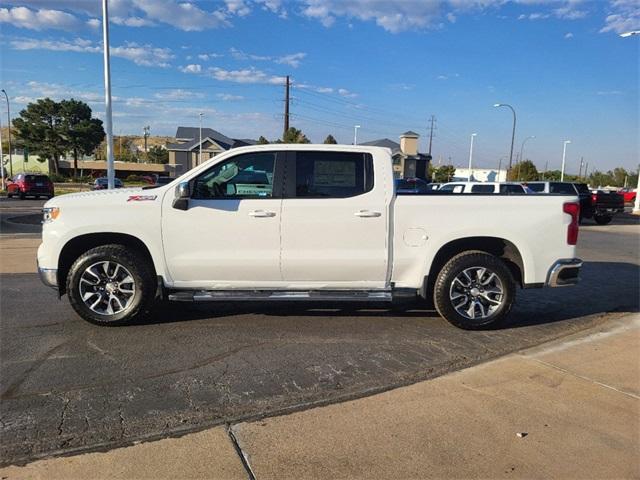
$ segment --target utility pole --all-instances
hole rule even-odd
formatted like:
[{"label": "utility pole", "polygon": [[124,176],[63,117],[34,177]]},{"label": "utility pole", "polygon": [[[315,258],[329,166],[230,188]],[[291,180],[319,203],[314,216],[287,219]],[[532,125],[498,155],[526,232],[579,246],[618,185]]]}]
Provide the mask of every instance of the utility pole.
[{"label": "utility pole", "polygon": [[10,109],[10,105],[7,93],[3,88],[1,91],[5,96],[7,105],[8,130],[8,138],[9,160],[9,173],[10,177],[13,177],[12,153],[11,130],[11,122]]},{"label": "utility pole", "polygon": [[197,163],[199,166],[202,162],[202,118],[204,114],[201,111],[199,114],[199,151]]},{"label": "utility pole", "polygon": [[108,0],[102,0],[103,26],[103,52],[104,72],[105,94],[105,118],[107,167],[108,189],[114,189],[115,185],[115,171],[113,151],[112,107],[110,67],[109,39]]},{"label": "utility pole", "polygon": [[287,74],[286,78],[285,91],[285,103],[284,118],[284,122],[283,141],[285,135],[289,128],[289,119],[290,113],[289,109],[290,105],[290,78]]},{"label": "utility pole", "polygon": [[146,155],[148,152],[148,145],[147,141],[149,136],[150,136],[150,126],[145,126],[144,128],[143,126],[144,138],[144,149]]},{"label": "utility pole", "polygon": [[430,133],[429,142],[428,155],[431,156],[432,152],[432,144],[434,128],[434,124],[436,120],[435,116],[431,114],[430,123]]},{"label": "utility pole", "polygon": [[589,163],[587,162],[585,166],[584,176],[585,180],[586,183],[587,180],[587,174]]},{"label": "utility pole", "polygon": [[545,167],[543,172],[542,179],[545,180],[547,169],[548,171],[548,159],[545,163]]}]

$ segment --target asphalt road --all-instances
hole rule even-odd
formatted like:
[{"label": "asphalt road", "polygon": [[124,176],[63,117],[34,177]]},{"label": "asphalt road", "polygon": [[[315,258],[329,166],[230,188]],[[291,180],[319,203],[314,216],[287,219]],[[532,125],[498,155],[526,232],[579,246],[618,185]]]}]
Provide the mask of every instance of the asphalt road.
[{"label": "asphalt road", "polygon": [[100,328],[84,322],[75,315],[65,299],[59,302],[54,292],[42,286],[34,274],[0,275],[0,394],[1,464],[15,463],[52,453],[111,447],[139,440],[174,435],[218,424],[279,413],[360,396],[419,381],[581,330],[602,321],[609,312],[637,312],[639,308],[639,228],[636,221],[636,225],[589,226],[581,230],[579,253],[586,262],[580,287],[520,291],[509,327],[496,331],[468,332],[455,329],[432,312],[412,306],[391,310],[358,306],[281,304],[161,305],[146,324],[116,328]]},{"label": "asphalt road", "polygon": [[0,197],[0,235],[40,236],[41,230],[40,220],[42,216],[41,211],[42,207],[47,201],[31,199],[20,200],[16,198],[9,199],[5,197]]}]

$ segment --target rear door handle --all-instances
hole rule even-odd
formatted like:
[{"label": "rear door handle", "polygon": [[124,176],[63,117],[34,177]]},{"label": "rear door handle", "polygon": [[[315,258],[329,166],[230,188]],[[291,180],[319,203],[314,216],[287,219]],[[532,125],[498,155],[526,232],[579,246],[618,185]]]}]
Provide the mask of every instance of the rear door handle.
[{"label": "rear door handle", "polygon": [[273,217],[277,214],[274,212],[262,210],[253,210],[255,211],[250,211],[248,215],[254,217],[264,218],[267,217]]},{"label": "rear door handle", "polygon": [[369,218],[374,217],[380,217],[381,213],[379,212],[367,210],[361,210],[355,213],[355,215],[359,217]]}]

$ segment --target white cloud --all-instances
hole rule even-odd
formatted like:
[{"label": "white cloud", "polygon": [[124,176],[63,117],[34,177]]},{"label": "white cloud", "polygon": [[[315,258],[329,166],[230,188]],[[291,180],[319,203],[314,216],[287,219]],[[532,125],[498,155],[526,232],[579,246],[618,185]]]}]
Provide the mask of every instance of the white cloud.
[{"label": "white cloud", "polygon": [[273,76],[252,67],[246,69],[236,70],[227,70],[217,67],[208,68],[208,75],[220,81],[227,81],[246,84],[251,83],[284,84],[286,78],[279,76]]},{"label": "white cloud", "polygon": [[169,48],[164,48],[154,47],[150,45],[141,45],[134,42],[127,42],[124,46],[111,47],[110,51],[113,56],[127,59],[140,66],[169,67],[169,62],[174,56]]},{"label": "white cloud", "polygon": [[[72,98],[90,103],[100,103],[104,102],[104,93],[93,91],[80,90],[64,85],[53,83],[34,81],[30,81],[25,84],[28,90],[28,95],[23,98],[25,99],[29,98],[31,102],[39,98],[48,97],[56,100]],[[20,102],[23,103],[30,103],[28,102]]]},{"label": "white cloud", "polygon": [[172,89],[154,94],[154,97],[160,100],[172,100],[170,101],[181,100],[198,99],[206,97],[203,93],[199,92],[194,92],[189,90],[179,89]]},{"label": "white cloud", "polygon": [[246,4],[244,0],[225,0],[227,11],[232,14],[242,17],[248,15],[251,11],[250,7]]},{"label": "white cloud", "polygon": [[183,67],[180,67],[180,70],[184,73],[191,73],[196,74],[201,72],[203,67],[199,64],[190,64]]},{"label": "white cloud", "polygon": [[226,93],[219,93],[215,95],[217,96],[216,97],[224,101],[236,101],[243,100],[245,97],[239,95],[235,95]]},{"label": "white cloud", "polygon": [[275,62],[279,64],[283,64],[288,65],[296,69],[300,64],[302,59],[306,58],[306,53],[300,52],[299,53],[291,54],[276,58]]},{"label": "white cloud", "polygon": [[95,45],[90,41],[83,39],[77,38],[71,41],[67,40],[49,40],[29,38],[20,38],[9,42],[11,47],[16,50],[39,50],[62,51],[97,53],[101,52],[102,50],[101,46]]},{"label": "white cloud", "polygon": [[343,88],[339,88],[338,90],[338,94],[341,96],[349,98],[352,98],[357,96],[358,95],[354,93],[349,91],[349,90]]},{"label": "white cloud", "polygon": [[135,16],[125,17],[121,17],[115,16],[110,18],[110,22],[120,26],[137,27],[155,26],[156,24],[151,20],[140,17]]},{"label": "white cloud", "polygon": [[[111,56],[128,59],[138,65],[142,66],[169,67],[168,61],[175,57],[170,49],[154,47],[150,45],[140,45],[132,42],[128,42],[124,45],[110,47]],[[37,50],[66,51],[92,53],[102,53],[102,46],[99,44],[95,44],[89,40],[78,38],[74,40],[49,40],[29,38],[22,38],[10,41],[11,47],[16,50]]]},{"label": "white cloud", "polygon": [[297,68],[300,64],[307,54],[303,52],[288,54],[280,56],[262,55],[251,54],[233,47],[230,50],[230,54],[234,59],[244,61],[248,60],[255,61],[272,61],[278,64],[282,64],[287,65],[293,68]]},{"label": "white cloud", "polygon": [[101,20],[100,20],[96,18],[92,18],[88,20],[87,19],[86,23],[88,26],[94,29],[96,29],[100,27],[101,25]]},{"label": "white cloud", "polygon": [[52,29],[73,30],[79,27],[80,22],[74,15],[58,10],[43,9],[33,10],[22,6],[10,8],[0,8],[0,23],[5,23],[10,24],[16,27],[37,30]]},{"label": "white cloud", "polygon": [[565,40],[566,39],[570,39],[574,37],[574,34],[570,32],[569,32],[564,35]]},{"label": "white cloud", "polygon": [[640,7],[637,0],[613,0],[610,5],[609,14],[605,20],[605,26],[599,31],[603,33],[611,32],[619,34],[627,32],[640,30]]},{"label": "white cloud", "polygon": [[135,7],[143,12],[149,20],[169,24],[179,29],[186,31],[200,31],[208,29],[223,27],[230,25],[225,14],[222,10],[206,11],[197,6],[196,4],[187,2],[179,2],[172,0],[165,0],[161,2],[156,0],[133,0],[132,2]]},{"label": "white cloud", "polygon": [[207,61],[211,59],[220,58],[224,56],[222,54],[214,53],[207,53],[205,54],[200,54],[196,56],[201,60],[206,61]]},{"label": "white cloud", "polygon": [[623,95],[623,92],[618,90],[611,90],[609,91],[600,91],[596,92],[597,95],[602,96],[612,96]]}]

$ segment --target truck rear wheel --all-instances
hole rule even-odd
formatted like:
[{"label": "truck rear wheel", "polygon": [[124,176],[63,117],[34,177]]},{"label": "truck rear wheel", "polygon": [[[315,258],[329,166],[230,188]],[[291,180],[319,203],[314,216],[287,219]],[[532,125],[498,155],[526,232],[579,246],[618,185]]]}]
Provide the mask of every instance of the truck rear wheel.
[{"label": "truck rear wheel", "polygon": [[156,284],[154,271],[147,258],[135,250],[119,244],[111,244],[94,248],[81,255],[73,264],[68,274],[66,287],[71,305],[82,318],[94,324],[111,326],[125,324],[144,316],[151,306],[155,298]]},{"label": "truck rear wheel", "polygon": [[501,259],[493,255],[480,251],[468,251],[459,254],[450,259],[438,274],[434,287],[434,304],[439,314],[452,324],[460,328],[472,330],[493,327],[497,326],[502,323],[511,309],[515,296],[515,282],[509,269]]},{"label": "truck rear wheel", "polygon": [[612,220],[612,216],[602,215],[594,215],[594,219],[597,224],[601,225],[605,225],[609,224]]}]

